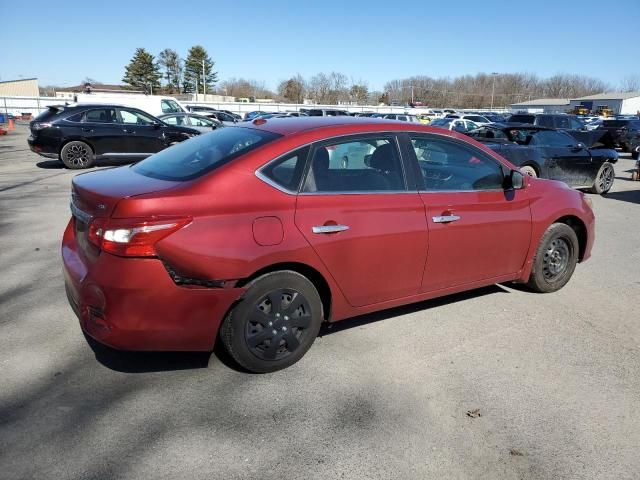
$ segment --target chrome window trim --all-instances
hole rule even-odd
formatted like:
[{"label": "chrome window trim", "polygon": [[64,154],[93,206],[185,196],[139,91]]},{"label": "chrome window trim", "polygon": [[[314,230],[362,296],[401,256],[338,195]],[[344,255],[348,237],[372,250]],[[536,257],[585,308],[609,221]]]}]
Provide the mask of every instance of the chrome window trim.
[{"label": "chrome window trim", "polygon": [[496,189],[492,189],[474,190],[418,190],[419,193],[431,194],[446,193],[472,193],[495,192],[505,192],[505,189],[501,188]]},{"label": "chrome window trim", "polygon": [[93,218],[93,216],[83,211],[76,206],[72,200],[70,203],[70,209],[73,216],[78,219],[84,223],[89,224]]}]

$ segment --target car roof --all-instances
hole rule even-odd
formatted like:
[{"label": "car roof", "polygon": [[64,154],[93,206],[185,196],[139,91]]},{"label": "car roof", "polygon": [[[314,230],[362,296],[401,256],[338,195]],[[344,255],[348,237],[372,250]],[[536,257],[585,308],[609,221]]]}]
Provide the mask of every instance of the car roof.
[{"label": "car roof", "polygon": [[263,130],[282,135],[290,135],[301,132],[325,128],[345,126],[370,126],[380,127],[383,131],[387,126],[389,130],[398,130],[402,129],[411,130],[419,130],[429,132],[440,133],[440,129],[433,129],[425,125],[414,123],[399,122],[395,120],[367,117],[340,116],[332,117],[315,117],[298,117],[276,118],[267,119],[263,121],[255,121],[247,122],[239,126],[240,128],[245,127]]},{"label": "car roof", "polygon": [[527,123],[519,122],[496,122],[482,126],[482,128],[504,129],[513,128],[525,128],[529,130],[551,130],[555,131],[555,129],[547,127],[535,125]]}]

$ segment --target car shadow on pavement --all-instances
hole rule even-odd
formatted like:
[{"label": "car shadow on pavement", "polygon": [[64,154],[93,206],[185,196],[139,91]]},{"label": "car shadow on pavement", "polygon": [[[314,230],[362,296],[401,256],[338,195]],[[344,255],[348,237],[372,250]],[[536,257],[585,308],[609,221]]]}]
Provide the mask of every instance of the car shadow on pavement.
[{"label": "car shadow on pavement", "polygon": [[[124,373],[143,373],[208,368],[212,353],[225,366],[240,373],[250,373],[235,363],[218,339],[212,352],[162,352],[140,351],[120,351],[101,344],[85,334],[85,339],[94,353],[96,360],[109,369]],[[509,293],[509,290],[499,285],[492,285],[486,287],[447,296],[363,315],[330,324],[324,324],[320,330],[319,337],[337,333],[341,331],[387,319],[478,297],[498,293]]]},{"label": "car shadow on pavement", "polygon": [[384,320],[399,316],[446,305],[486,295],[498,293],[510,293],[509,290],[497,284],[489,286],[420,302],[375,312],[348,319],[333,323],[324,324],[321,329],[319,335],[320,337],[337,333],[341,331]]},{"label": "car shadow on pavement", "polygon": [[[134,160],[114,159],[101,159],[95,161],[93,168],[98,167],[113,167],[126,165],[131,164],[135,162]],[[43,169],[57,169],[61,170],[66,168],[60,160],[52,159],[50,160],[44,160],[37,163],[36,164],[37,167]],[[78,172],[87,171],[91,171],[91,169],[84,170],[78,170]]]},{"label": "car shadow on pavement", "polygon": [[640,190],[629,190],[625,191],[610,192],[602,196],[605,198],[633,203],[640,204]]},{"label": "car shadow on pavement", "polygon": [[85,339],[94,353],[96,359],[104,366],[112,370],[125,373],[141,373],[208,368],[211,352],[163,352],[141,351],[120,351],[99,343],[85,334]]}]

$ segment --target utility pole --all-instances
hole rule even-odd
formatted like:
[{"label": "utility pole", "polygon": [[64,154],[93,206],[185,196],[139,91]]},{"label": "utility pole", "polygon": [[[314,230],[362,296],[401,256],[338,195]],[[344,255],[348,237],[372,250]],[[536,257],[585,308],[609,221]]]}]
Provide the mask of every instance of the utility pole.
[{"label": "utility pole", "polygon": [[493,110],[494,102],[495,86],[495,82],[496,76],[499,74],[496,72],[492,72],[493,80],[492,87],[491,106],[491,110]]},{"label": "utility pole", "polygon": [[205,65],[205,61],[203,58],[202,63],[202,67],[203,85],[203,92],[205,100],[206,102],[206,80]]}]

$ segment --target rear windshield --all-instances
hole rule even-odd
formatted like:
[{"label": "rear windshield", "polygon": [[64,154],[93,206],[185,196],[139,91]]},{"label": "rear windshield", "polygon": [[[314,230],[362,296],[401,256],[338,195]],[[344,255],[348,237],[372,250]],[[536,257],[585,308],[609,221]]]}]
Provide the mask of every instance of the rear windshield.
[{"label": "rear windshield", "polygon": [[132,166],[133,170],[140,174],[157,179],[173,181],[185,181],[197,178],[240,156],[280,137],[278,134],[249,128],[233,127],[216,130],[180,143],[164,150]]},{"label": "rear windshield", "polygon": [[515,114],[517,115],[513,115],[509,118],[509,122],[520,123],[528,123],[533,124],[536,118],[532,115],[519,115]]},{"label": "rear windshield", "polygon": [[604,120],[603,122],[603,126],[605,127],[609,127],[618,128],[626,126],[630,123],[628,120]]},{"label": "rear windshield", "polygon": [[38,115],[36,116],[35,121],[40,122],[47,120],[51,120],[60,115],[65,111],[65,107],[59,106],[61,107],[49,107]]}]

